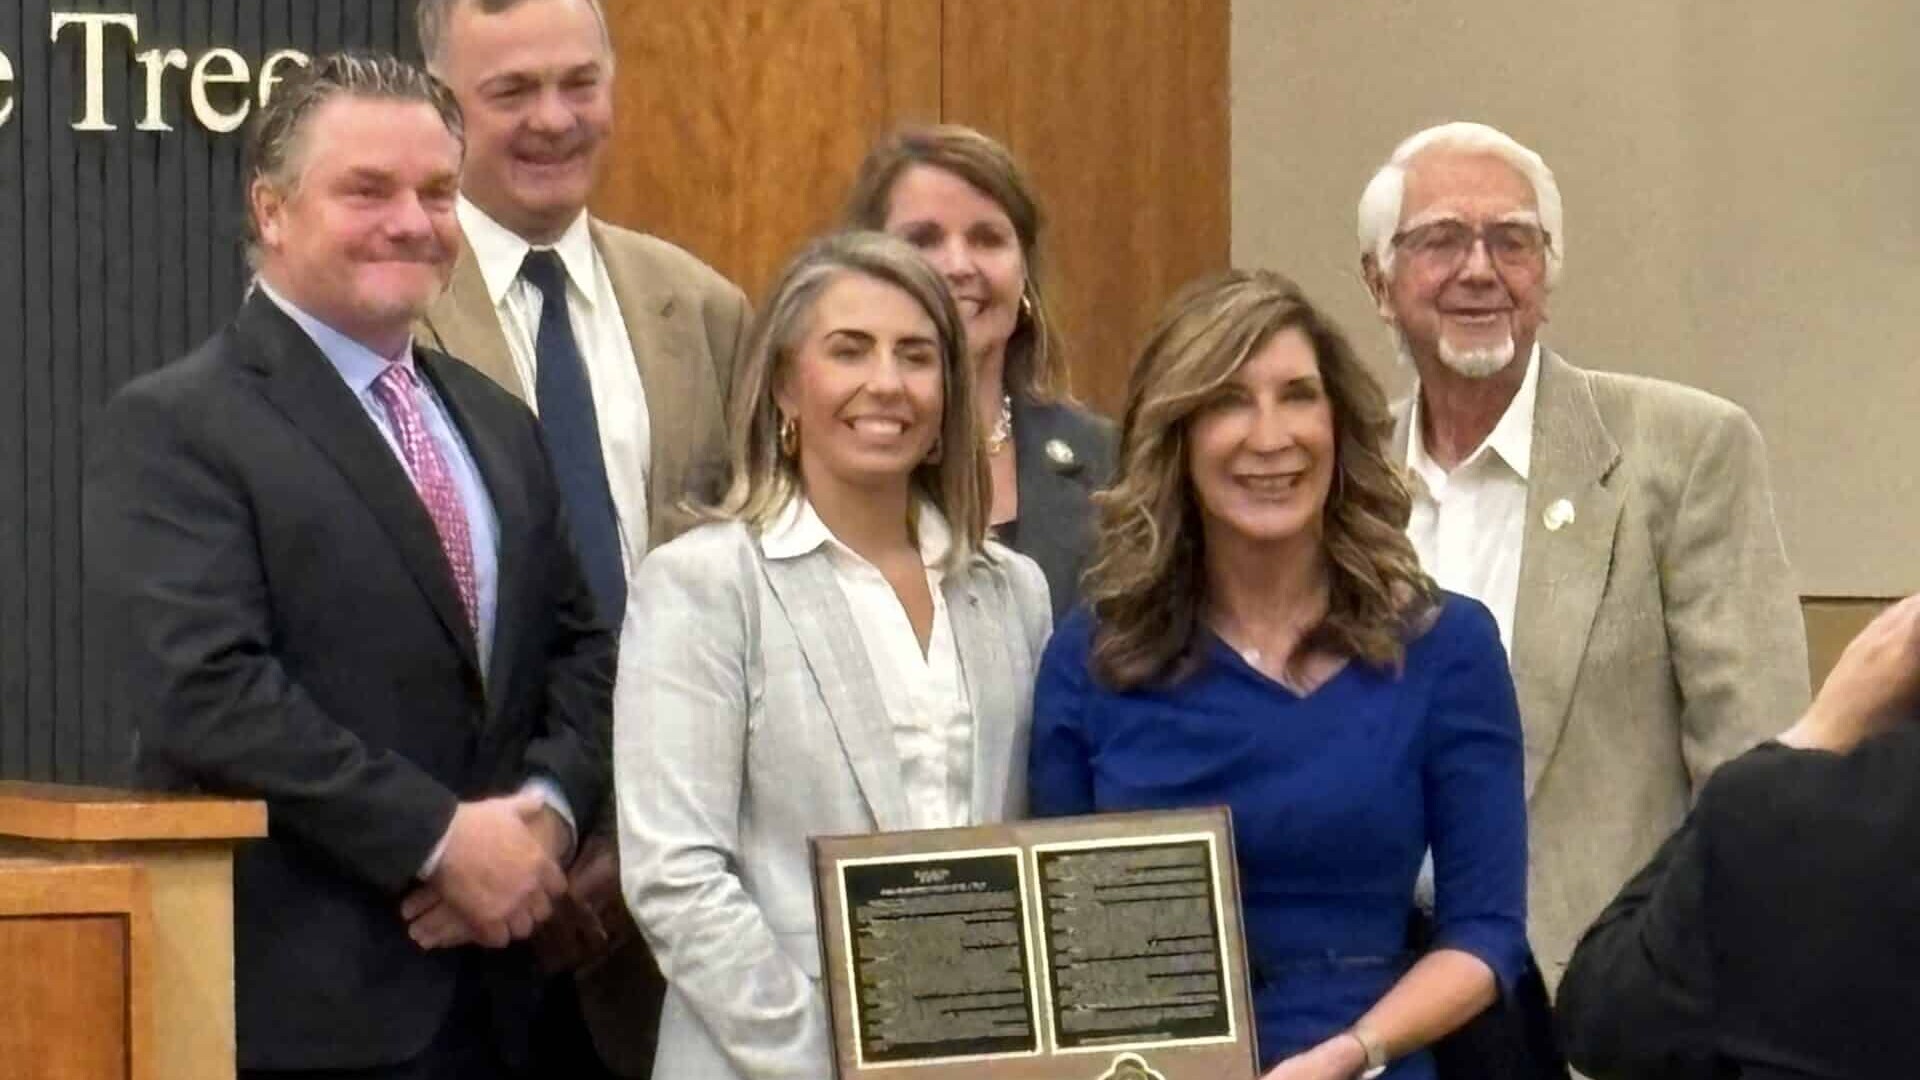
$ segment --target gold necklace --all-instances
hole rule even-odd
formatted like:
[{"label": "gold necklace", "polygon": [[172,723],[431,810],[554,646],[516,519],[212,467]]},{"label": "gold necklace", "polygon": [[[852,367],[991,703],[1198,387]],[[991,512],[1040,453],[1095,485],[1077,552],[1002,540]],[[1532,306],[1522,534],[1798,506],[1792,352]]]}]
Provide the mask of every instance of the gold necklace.
[{"label": "gold necklace", "polygon": [[989,435],[987,447],[990,456],[996,456],[1005,451],[1011,439],[1013,418],[1010,394],[1003,394],[999,413],[994,426]]}]

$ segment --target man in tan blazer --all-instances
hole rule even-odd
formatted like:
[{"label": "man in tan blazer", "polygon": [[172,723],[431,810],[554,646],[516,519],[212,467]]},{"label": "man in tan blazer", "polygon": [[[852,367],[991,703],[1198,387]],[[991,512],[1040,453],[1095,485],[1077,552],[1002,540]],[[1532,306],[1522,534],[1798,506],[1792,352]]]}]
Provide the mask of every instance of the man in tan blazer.
[{"label": "man in tan blazer", "polygon": [[[739,289],[692,255],[664,241],[594,219],[585,210],[612,123],[614,55],[600,0],[420,0],[416,16],[428,67],[451,87],[465,112],[467,143],[457,210],[467,241],[448,288],[419,328],[423,340],[466,361],[527,401],[538,412],[601,619],[620,626],[631,572],[649,549],[687,528],[682,499],[711,492],[725,466],[725,402],[738,352],[745,347],[747,304]],[[535,943],[550,969],[575,975],[551,980],[533,1036],[536,1075],[646,1077],[650,1075],[663,985],[620,897],[610,812],[608,826],[581,841],[569,873],[570,895]]]},{"label": "man in tan blazer", "polygon": [[1559,191],[1540,157],[1492,127],[1457,122],[1424,131],[1404,141],[1366,189],[1359,207],[1362,270],[1381,317],[1419,377],[1417,392],[1398,410],[1394,452],[1412,474],[1416,498],[1409,531],[1425,565],[1443,587],[1477,597],[1494,612],[1509,652],[1524,722],[1530,841],[1530,935],[1547,984],[1554,988],[1582,931],[1676,826],[1713,768],[1790,724],[1809,701],[1804,627],[1775,519],[1760,434],[1741,408],[1703,392],[1647,378],[1580,370],[1538,344],[1537,335],[1564,252]]}]

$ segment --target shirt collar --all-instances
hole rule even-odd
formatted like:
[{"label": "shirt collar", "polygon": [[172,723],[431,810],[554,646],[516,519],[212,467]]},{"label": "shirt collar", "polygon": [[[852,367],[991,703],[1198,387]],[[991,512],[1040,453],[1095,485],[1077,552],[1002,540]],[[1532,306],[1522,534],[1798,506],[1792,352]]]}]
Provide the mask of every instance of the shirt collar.
[{"label": "shirt collar", "polygon": [[398,358],[383,357],[359,342],[335,330],[277,293],[263,280],[256,280],[255,287],[303,330],[337,371],[357,396],[364,396],[378,377],[395,361],[411,365],[412,354],[411,343]]},{"label": "shirt collar", "polygon": [[[1488,453],[1498,455],[1524,482],[1529,476],[1540,363],[1540,345],[1536,340],[1529,354],[1526,371],[1519,389],[1484,442],[1460,463],[1467,466]],[[1425,447],[1421,423],[1421,394],[1416,386],[1409,414],[1407,463],[1408,469],[1431,485],[1435,477],[1445,477],[1445,472],[1430,457]]]},{"label": "shirt collar", "polygon": [[[518,278],[527,254],[534,246],[495,220],[462,195],[457,201],[456,213],[487,288],[489,300],[497,306]],[[582,211],[552,246],[576,291],[590,309],[594,300],[594,250],[586,210]]]},{"label": "shirt collar", "polygon": [[[860,557],[835,537],[804,495],[794,495],[763,532],[761,538],[762,553],[769,559],[783,560],[801,557],[825,546],[836,552],[856,558]],[[950,528],[936,507],[926,498],[917,496],[914,505],[914,517],[918,543],[923,565],[932,567],[944,560],[951,547]]]}]

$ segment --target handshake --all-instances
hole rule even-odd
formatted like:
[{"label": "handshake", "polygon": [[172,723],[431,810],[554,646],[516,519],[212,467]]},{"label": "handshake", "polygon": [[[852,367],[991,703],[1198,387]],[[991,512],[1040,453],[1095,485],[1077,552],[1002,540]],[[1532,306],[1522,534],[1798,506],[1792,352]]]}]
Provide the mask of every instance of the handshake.
[{"label": "handshake", "polygon": [[534,791],[460,804],[449,828],[440,861],[426,881],[406,895],[400,907],[412,940],[424,950],[475,944],[495,949],[530,937],[541,965],[551,971],[573,970],[613,952],[637,933],[619,892],[616,857],[611,843],[603,837],[589,837],[569,870],[562,870],[572,839],[569,825]]}]

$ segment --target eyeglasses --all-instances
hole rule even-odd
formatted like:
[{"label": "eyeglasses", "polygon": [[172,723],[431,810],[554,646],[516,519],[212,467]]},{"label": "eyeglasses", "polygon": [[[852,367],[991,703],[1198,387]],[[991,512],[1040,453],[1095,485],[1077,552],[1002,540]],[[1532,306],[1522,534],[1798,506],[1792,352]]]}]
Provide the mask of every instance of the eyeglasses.
[{"label": "eyeglasses", "polygon": [[1437,272],[1450,272],[1459,268],[1467,259],[1477,242],[1484,242],[1490,259],[1505,270],[1526,270],[1535,268],[1551,244],[1550,235],[1538,225],[1528,222],[1496,222],[1477,228],[1456,220],[1441,220],[1397,233],[1391,240],[1394,247],[1406,252],[1425,269]]}]

